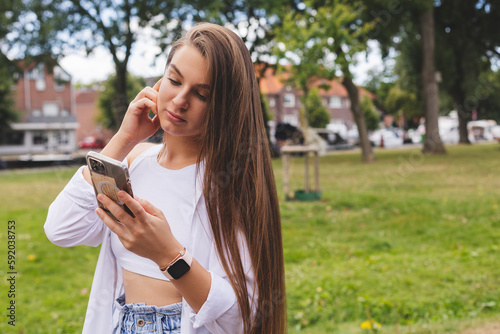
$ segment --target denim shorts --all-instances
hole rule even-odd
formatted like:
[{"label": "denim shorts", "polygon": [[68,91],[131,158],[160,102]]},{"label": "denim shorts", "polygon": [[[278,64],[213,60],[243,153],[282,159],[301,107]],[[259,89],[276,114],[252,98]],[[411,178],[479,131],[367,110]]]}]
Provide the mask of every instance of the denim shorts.
[{"label": "denim shorts", "polygon": [[125,304],[125,298],[122,296],[116,300],[120,312],[118,324],[115,327],[113,334],[130,334],[141,333],[170,334],[180,334],[182,303],[177,303],[165,306],[159,307],[152,305],[146,305],[145,303],[129,304]]}]

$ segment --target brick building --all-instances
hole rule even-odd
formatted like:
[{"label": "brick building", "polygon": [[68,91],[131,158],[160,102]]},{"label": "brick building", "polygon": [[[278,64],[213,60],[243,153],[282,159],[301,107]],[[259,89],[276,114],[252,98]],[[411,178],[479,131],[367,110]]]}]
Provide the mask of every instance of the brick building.
[{"label": "brick building", "polygon": [[[300,126],[301,93],[292,87],[285,84],[287,77],[286,73],[276,75],[274,68],[267,68],[259,82],[261,93],[266,97],[269,106],[274,115],[274,120],[276,124],[281,122],[288,123],[294,126]],[[328,90],[321,88],[319,90],[323,103],[330,115],[330,121],[346,123],[350,127],[355,123],[350,108],[350,101],[347,91],[338,79],[328,80],[322,79],[313,84],[317,87],[329,86]],[[376,96],[359,86],[360,98],[367,95],[372,99]]]},{"label": "brick building", "polygon": [[71,83],[71,76],[59,66],[54,66],[51,74],[45,65],[41,63],[26,66],[20,61],[20,66],[25,69],[17,79],[15,90],[15,108],[21,112],[20,120],[11,124],[11,130],[1,134],[0,143],[0,154],[14,154],[68,153],[75,150],[77,146],[76,139],[76,130],[78,125],[75,113],[75,103]]},{"label": "brick building", "polygon": [[97,119],[99,112],[97,105],[99,92],[98,89],[93,89],[88,89],[76,91],[75,95],[76,105],[76,114],[79,127],[77,130],[77,141],[79,142],[88,137],[94,137],[107,143],[115,133],[112,130],[104,129],[98,124]]}]

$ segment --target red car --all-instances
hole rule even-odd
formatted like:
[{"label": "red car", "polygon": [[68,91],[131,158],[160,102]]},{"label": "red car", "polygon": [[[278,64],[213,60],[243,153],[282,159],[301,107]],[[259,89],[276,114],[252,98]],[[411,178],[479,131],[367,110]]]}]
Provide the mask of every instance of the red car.
[{"label": "red car", "polygon": [[79,147],[82,149],[102,149],[105,145],[103,140],[92,136],[88,136],[90,137],[86,137],[79,143]]}]

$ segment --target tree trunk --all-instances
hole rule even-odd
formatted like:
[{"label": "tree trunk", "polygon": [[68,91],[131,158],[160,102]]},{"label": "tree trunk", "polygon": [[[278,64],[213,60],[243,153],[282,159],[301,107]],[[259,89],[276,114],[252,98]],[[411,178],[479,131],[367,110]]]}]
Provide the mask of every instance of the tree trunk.
[{"label": "tree trunk", "polygon": [[348,93],[350,99],[351,105],[351,112],[352,112],[358,129],[360,144],[362,151],[362,162],[371,162],[375,161],[375,157],[372,148],[371,144],[368,138],[368,134],[364,115],[362,111],[360,102],[358,89],[353,82],[350,75],[344,71],[344,78],[342,82]]},{"label": "tree trunk", "polygon": [[446,150],[441,140],[439,132],[438,120],[439,104],[438,87],[435,76],[435,60],[434,56],[435,50],[434,21],[434,11],[432,5],[429,9],[422,13],[420,17],[420,24],[422,40],[423,63],[422,70],[423,85],[425,108],[425,122],[426,134],[423,149],[423,153],[430,154],[445,154]]},{"label": "tree trunk", "polygon": [[115,118],[113,126],[116,131],[120,126],[126,112],[128,108],[129,101],[127,95],[127,69],[126,65],[122,64],[116,64],[116,84],[115,88],[116,94],[113,103],[113,113]]},{"label": "tree trunk", "polygon": [[455,100],[456,111],[457,111],[459,123],[459,143],[462,144],[470,144],[468,137],[467,123],[468,123],[470,119],[470,115],[467,111],[466,109],[461,102],[465,100],[465,98],[460,98],[462,99]]},{"label": "tree trunk", "polygon": [[457,59],[455,65],[455,69],[456,76],[455,81],[451,87],[450,95],[451,95],[458,115],[459,125],[459,143],[470,144],[468,137],[467,124],[470,119],[471,115],[470,111],[465,107],[466,96],[464,84],[467,80],[466,78],[465,71],[467,71],[467,65],[463,65],[465,61],[460,51],[454,56],[458,58]]}]

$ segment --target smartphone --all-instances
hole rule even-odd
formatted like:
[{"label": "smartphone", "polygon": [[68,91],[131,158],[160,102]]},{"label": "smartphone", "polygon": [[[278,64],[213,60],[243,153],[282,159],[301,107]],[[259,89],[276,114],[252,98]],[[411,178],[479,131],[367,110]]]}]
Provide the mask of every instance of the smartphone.
[{"label": "smartphone", "polygon": [[[110,198],[123,208],[128,214],[134,217],[133,213],[130,210],[119,198],[117,194],[119,190],[124,190],[133,197],[133,195],[127,165],[124,163],[119,161],[105,156],[99,153],[93,151],[87,152],[86,159],[96,196],[100,193],[102,193]],[[98,200],[98,205],[114,219],[118,221],[102,204]]]}]

